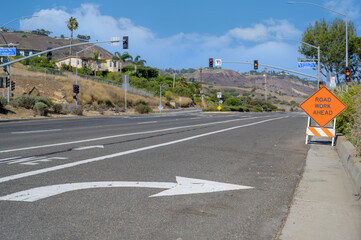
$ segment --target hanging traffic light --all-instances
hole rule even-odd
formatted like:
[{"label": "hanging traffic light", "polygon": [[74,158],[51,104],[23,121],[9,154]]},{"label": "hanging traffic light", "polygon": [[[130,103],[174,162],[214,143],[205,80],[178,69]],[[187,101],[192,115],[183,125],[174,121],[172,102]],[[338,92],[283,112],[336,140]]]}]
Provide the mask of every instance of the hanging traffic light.
[{"label": "hanging traffic light", "polygon": [[127,36],[123,36],[123,49],[128,49],[128,43],[129,37]]},{"label": "hanging traffic light", "polygon": [[11,91],[14,91],[15,89],[15,82],[13,81],[11,81]]},{"label": "hanging traffic light", "polygon": [[209,68],[213,68],[213,58],[209,58]]},{"label": "hanging traffic light", "polygon": [[51,51],[47,53],[47,60],[50,61],[52,60],[52,52]]},{"label": "hanging traffic light", "polygon": [[258,70],[258,60],[254,60],[254,70]]},{"label": "hanging traffic light", "polygon": [[1,76],[0,81],[0,88],[4,88],[3,83],[3,78]]},{"label": "hanging traffic light", "polygon": [[346,82],[350,82],[351,80],[350,70],[349,67],[347,67],[345,73],[346,77],[345,75]]}]

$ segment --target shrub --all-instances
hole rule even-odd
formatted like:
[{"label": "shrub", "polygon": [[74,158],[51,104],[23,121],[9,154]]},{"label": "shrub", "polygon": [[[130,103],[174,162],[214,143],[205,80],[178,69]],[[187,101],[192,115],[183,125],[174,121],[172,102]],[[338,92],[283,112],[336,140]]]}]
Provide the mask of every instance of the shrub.
[{"label": "shrub", "polygon": [[62,106],[65,112],[69,114],[82,115],[83,115],[83,111],[81,107],[79,106],[74,105],[76,104],[63,104]]},{"label": "shrub", "polygon": [[7,104],[7,99],[1,96],[0,97],[0,109],[5,107]]},{"label": "shrub", "polygon": [[36,113],[38,115],[43,116],[47,116],[48,112],[48,107],[45,103],[41,102],[38,102],[34,105],[33,109]]},{"label": "shrub", "polygon": [[141,114],[143,114],[151,112],[152,110],[149,106],[142,104],[137,104],[135,107],[135,111]]},{"label": "shrub", "polygon": [[54,113],[59,114],[62,112],[63,108],[61,104],[57,103],[53,105],[53,107]]},{"label": "shrub", "polygon": [[36,98],[34,96],[28,95],[24,95],[17,97],[15,100],[18,104],[19,107],[22,107],[28,109],[33,109],[34,106],[36,102]]},{"label": "shrub", "polygon": [[39,96],[37,97],[36,98],[36,102],[41,102],[47,105],[48,108],[50,108],[54,105],[53,104],[51,99]]}]

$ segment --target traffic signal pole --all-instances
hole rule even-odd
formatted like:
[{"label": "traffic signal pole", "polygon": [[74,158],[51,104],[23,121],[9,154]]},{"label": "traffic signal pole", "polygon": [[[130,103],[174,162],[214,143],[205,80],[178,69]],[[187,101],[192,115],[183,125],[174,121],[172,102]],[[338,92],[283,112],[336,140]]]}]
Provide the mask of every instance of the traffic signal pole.
[{"label": "traffic signal pole", "polygon": [[[284,68],[282,68],[274,66],[264,64],[260,64],[258,63],[259,66],[267,67],[268,68],[272,68],[285,71],[301,75],[316,79],[319,77],[315,76],[299,72],[291,70]],[[255,63],[251,62],[235,61],[222,61],[222,63],[232,63],[247,64],[252,65]]]}]

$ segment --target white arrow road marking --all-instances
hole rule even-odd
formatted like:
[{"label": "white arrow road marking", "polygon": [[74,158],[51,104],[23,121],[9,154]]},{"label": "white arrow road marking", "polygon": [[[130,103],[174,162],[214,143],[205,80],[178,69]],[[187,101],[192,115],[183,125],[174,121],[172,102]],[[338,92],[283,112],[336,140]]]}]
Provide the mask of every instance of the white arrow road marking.
[{"label": "white arrow road marking", "polygon": [[169,196],[180,195],[194,194],[216,192],[246,189],[251,189],[252,187],[218,182],[196,179],[181,177],[176,176],[177,183],[163,182],[129,182],[121,181],[99,182],[88,182],[74,183],[55,185],[41,187],[30,189],[0,197],[0,200],[7,201],[17,201],[32,202],[67,192],[85,189],[100,188],[123,187],[152,188],[169,189],[149,197]]},{"label": "white arrow road marking", "polygon": [[188,141],[199,138],[233,130],[240,128],[256,125],[276,120],[280,120],[289,116],[285,116],[271,119],[264,120],[247,124],[223,129],[215,131],[184,138],[164,143],[152,145],[135,149],[125,151],[107,155],[79,161],[65,164],[47,168],[31,171],[14,175],[4,177],[0,178],[0,183],[22,178],[36,175],[48,172],[59,170],[76,166],[88,163],[99,161],[103,161],[103,160],[122,156],[134,153],[148,150],[166,146]]},{"label": "white arrow road marking", "polygon": [[72,149],[74,150],[85,150],[95,148],[104,148],[104,146],[102,145],[96,145],[92,146],[88,146],[76,148]]}]

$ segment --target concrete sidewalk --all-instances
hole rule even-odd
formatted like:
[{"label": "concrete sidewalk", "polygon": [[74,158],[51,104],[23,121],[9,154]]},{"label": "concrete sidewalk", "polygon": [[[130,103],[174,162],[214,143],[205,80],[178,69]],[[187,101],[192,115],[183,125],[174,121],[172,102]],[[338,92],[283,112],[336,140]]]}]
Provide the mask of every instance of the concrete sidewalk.
[{"label": "concrete sidewalk", "polygon": [[341,239],[344,240],[361,240],[361,200],[354,194],[358,192],[350,175],[345,169],[342,163],[335,147],[329,145],[325,145],[321,142],[314,142],[309,151],[307,157],[303,176],[296,191],[293,203],[288,218],[279,238],[282,240],[295,240],[300,239],[314,240],[312,239],[323,240]]}]

